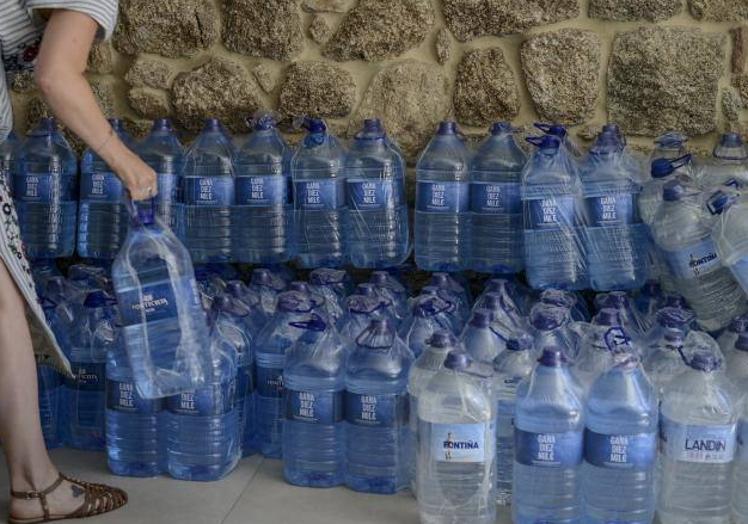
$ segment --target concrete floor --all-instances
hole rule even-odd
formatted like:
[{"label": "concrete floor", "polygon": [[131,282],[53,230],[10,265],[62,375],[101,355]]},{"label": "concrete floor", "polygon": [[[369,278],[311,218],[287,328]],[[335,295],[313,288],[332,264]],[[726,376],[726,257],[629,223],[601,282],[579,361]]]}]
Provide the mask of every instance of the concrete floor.
[{"label": "concrete floor", "polygon": [[[237,469],[223,481],[212,483],[194,483],[177,481],[169,478],[139,479],[116,477],[108,473],[103,454],[80,452],[69,450],[54,450],[53,458],[62,471],[86,480],[104,482],[121,487],[129,492],[130,502],[126,507],[116,512],[85,521],[94,524],[360,524],[419,524],[415,500],[408,494],[389,496],[364,495],[342,488],[319,490],[292,487],[282,480],[281,462],[255,456],[242,461]],[[0,522],[5,522],[8,493],[7,475],[3,467],[0,477]],[[510,524],[511,520],[505,514],[500,517],[499,524]]]}]

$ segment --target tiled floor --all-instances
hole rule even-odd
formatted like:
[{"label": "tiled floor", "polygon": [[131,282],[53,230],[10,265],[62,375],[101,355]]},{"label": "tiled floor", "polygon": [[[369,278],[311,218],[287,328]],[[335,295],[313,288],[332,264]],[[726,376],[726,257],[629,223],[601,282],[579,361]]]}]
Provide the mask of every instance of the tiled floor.
[{"label": "tiled floor", "polygon": [[[85,521],[91,524],[418,524],[418,518],[415,500],[408,495],[382,496],[358,494],[344,488],[321,490],[297,488],[286,484],[282,478],[280,462],[254,457],[243,460],[237,470],[224,480],[213,483],[193,483],[176,481],[168,478],[148,479],[135,479],[113,476],[108,473],[103,455],[65,450],[57,450],[52,453],[56,463],[65,472],[88,480],[105,482],[127,489],[131,502],[123,509],[114,513]],[[0,522],[4,522],[8,493],[5,468],[1,469],[0,481]],[[500,524],[510,524],[510,519],[502,515]]]}]

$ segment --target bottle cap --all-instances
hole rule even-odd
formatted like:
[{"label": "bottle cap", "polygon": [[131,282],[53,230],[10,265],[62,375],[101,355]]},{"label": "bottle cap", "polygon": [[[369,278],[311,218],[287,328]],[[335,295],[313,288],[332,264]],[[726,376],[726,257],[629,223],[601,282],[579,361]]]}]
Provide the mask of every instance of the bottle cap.
[{"label": "bottle cap", "polygon": [[307,294],[292,290],[283,292],[278,295],[278,301],[277,306],[278,310],[289,313],[300,313],[309,312],[314,308]]},{"label": "bottle cap", "polygon": [[443,330],[438,330],[431,335],[426,343],[432,347],[441,349],[453,347],[457,344],[453,334],[451,332]]},{"label": "bottle cap", "polygon": [[378,118],[368,118],[364,119],[363,126],[363,130],[368,133],[384,133],[384,127],[381,120]]},{"label": "bottle cap", "polygon": [[463,351],[450,351],[447,355],[444,362],[444,367],[454,371],[467,371],[473,363],[473,361],[469,354]]},{"label": "bottle cap", "polygon": [[557,347],[546,347],[543,351],[540,358],[538,360],[539,364],[545,367],[560,367],[566,365],[567,360],[562,350]]},{"label": "bottle cap", "polygon": [[491,311],[498,311],[502,306],[502,298],[500,294],[496,292],[491,292],[484,294],[484,295],[481,301],[482,308],[487,309]]},{"label": "bottle cap", "polygon": [[524,351],[532,349],[532,339],[528,334],[523,334],[519,336],[513,336],[508,339],[506,345],[506,349],[510,351]]},{"label": "bottle cap", "polygon": [[708,372],[714,371],[720,369],[721,365],[721,361],[719,357],[713,353],[708,351],[697,351],[692,356],[689,363],[690,367],[696,370]]},{"label": "bottle cap", "polygon": [[562,307],[554,306],[550,304],[538,303],[531,309],[530,316],[530,324],[536,329],[542,331],[549,331],[560,327],[565,324],[568,316],[568,310]]},{"label": "bottle cap", "polygon": [[593,320],[593,324],[600,326],[621,326],[622,324],[620,317],[619,310],[612,308],[603,308],[594,316]]},{"label": "bottle cap", "polygon": [[312,271],[309,276],[310,283],[318,286],[329,285],[342,283],[345,279],[347,275],[345,271],[341,270],[326,268],[320,268]]},{"label": "bottle cap", "polygon": [[748,333],[740,333],[736,340],[735,345],[735,349],[741,351],[748,351]]},{"label": "bottle cap", "polygon": [[207,118],[204,122],[203,131],[213,131],[222,132],[222,125],[219,119],[215,118]]},{"label": "bottle cap", "polygon": [[385,306],[385,302],[379,297],[354,294],[348,297],[346,302],[346,306],[349,312],[353,314],[364,315],[370,315],[384,306]]},{"label": "bottle cap", "polygon": [[508,133],[512,133],[514,130],[510,122],[503,121],[499,122],[493,123],[490,127],[489,131],[491,135],[495,136]]},{"label": "bottle cap", "polygon": [[471,317],[470,321],[470,325],[479,328],[485,328],[489,327],[494,315],[492,311],[484,308],[481,308],[474,311]]},{"label": "bottle cap", "polygon": [[663,187],[663,200],[670,202],[678,201],[685,197],[688,193],[684,184],[680,180],[675,179],[673,180],[667,181]]},{"label": "bottle cap", "polygon": [[673,307],[664,307],[657,311],[655,318],[658,324],[667,328],[671,328],[682,329],[693,320],[693,315],[689,310]]},{"label": "bottle cap", "polygon": [[748,315],[741,315],[741,316],[734,318],[730,323],[728,327],[728,331],[735,333],[742,333],[748,331]]},{"label": "bottle cap", "polygon": [[663,298],[662,307],[672,307],[684,309],[688,309],[688,305],[686,299],[682,295],[676,294],[666,294]]},{"label": "bottle cap", "polygon": [[456,122],[452,121],[442,121],[439,125],[437,133],[439,135],[457,135],[457,126]]},{"label": "bottle cap", "polygon": [[668,344],[677,346],[682,348],[685,337],[683,332],[679,329],[675,328],[669,328],[665,330],[664,339]]},{"label": "bottle cap", "polygon": [[291,290],[308,294],[312,293],[307,283],[303,281],[294,281],[290,283],[289,288]]},{"label": "bottle cap", "polygon": [[566,308],[569,309],[575,305],[577,301],[576,296],[571,293],[562,290],[552,289],[547,289],[542,292],[540,296],[540,301],[544,303]]},{"label": "bottle cap", "polygon": [[359,283],[354,290],[354,294],[358,295],[367,296],[377,296],[377,291],[375,285],[371,283]]},{"label": "bottle cap", "polygon": [[244,294],[246,287],[244,283],[240,280],[229,280],[226,285],[226,291],[233,296],[238,298]]},{"label": "bottle cap", "polygon": [[262,268],[257,268],[253,270],[251,277],[251,284],[259,286],[263,286],[272,287],[273,283],[272,275],[268,269]]},{"label": "bottle cap", "polygon": [[721,135],[720,140],[713,152],[713,156],[716,158],[726,160],[745,160],[748,155],[746,151],[744,142],[740,134],[732,132]]},{"label": "bottle cap", "polygon": [[372,273],[370,280],[371,283],[379,287],[386,285],[389,281],[389,274],[384,271],[376,271]]},{"label": "bottle cap", "polygon": [[616,291],[610,292],[598,295],[595,299],[595,304],[598,309],[607,308],[611,308],[619,310],[628,309],[630,306],[629,297],[624,292]]},{"label": "bottle cap", "polygon": [[159,118],[154,120],[151,130],[155,132],[158,131],[173,131],[173,126],[171,120],[167,118]]},{"label": "bottle cap", "polygon": [[527,137],[526,140],[530,143],[536,146],[540,149],[544,151],[556,151],[560,148],[561,144],[560,140],[557,136],[551,135],[544,135],[541,137]]},{"label": "bottle cap", "polygon": [[564,139],[567,135],[567,129],[562,125],[558,124],[536,123],[533,125],[538,129],[549,135],[555,136]]}]

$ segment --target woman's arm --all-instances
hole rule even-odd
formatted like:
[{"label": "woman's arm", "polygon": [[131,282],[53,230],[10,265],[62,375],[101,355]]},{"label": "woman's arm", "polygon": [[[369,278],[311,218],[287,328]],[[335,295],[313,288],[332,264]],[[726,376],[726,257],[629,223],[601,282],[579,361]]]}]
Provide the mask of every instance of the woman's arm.
[{"label": "woman's arm", "polygon": [[55,115],[101,157],[123,181],[135,201],[154,196],[158,190],[154,171],[124,145],[114,133],[98,105],[90,86],[84,75],[90,50],[99,26],[91,17],[75,11],[53,10],[45,30],[36,66],[36,82]]}]

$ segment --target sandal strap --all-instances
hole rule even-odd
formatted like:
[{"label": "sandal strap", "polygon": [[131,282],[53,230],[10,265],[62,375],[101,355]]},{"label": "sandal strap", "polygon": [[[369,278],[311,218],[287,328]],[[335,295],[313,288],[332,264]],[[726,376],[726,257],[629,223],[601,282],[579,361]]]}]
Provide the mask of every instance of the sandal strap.
[{"label": "sandal strap", "polygon": [[42,508],[43,514],[45,519],[49,519],[50,515],[47,499],[47,496],[54,491],[66,480],[65,476],[60,473],[57,479],[52,484],[42,491],[33,490],[24,492],[11,490],[10,493],[13,498],[25,500],[33,500],[38,499]]}]

